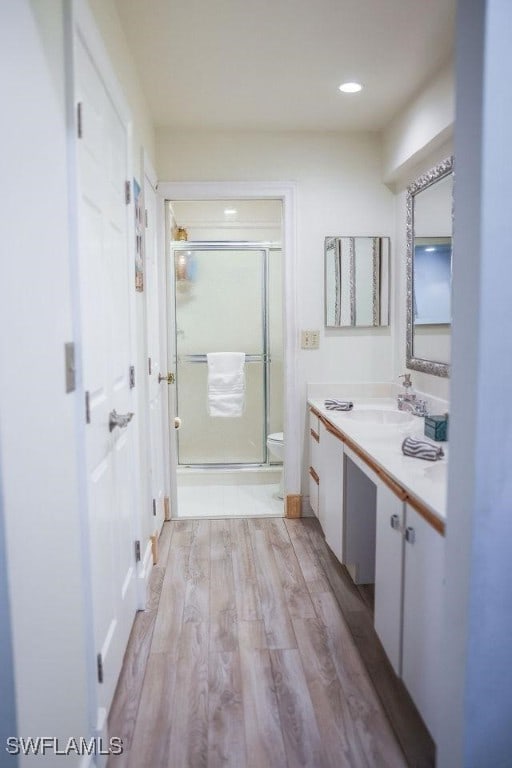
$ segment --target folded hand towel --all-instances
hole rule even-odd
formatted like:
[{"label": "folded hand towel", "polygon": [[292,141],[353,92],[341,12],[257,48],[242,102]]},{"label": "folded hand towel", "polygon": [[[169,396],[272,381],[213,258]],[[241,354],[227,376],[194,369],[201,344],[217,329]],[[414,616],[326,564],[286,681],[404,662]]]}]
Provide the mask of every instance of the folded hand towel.
[{"label": "folded hand towel", "polygon": [[245,387],[245,376],[244,371],[245,353],[207,353],[208,375],[208,411],[210,416],[219,417],[239,417],[243,414]]},{"label": "folded hand towel", "polygon": [[353,408],[353,404],[351,401],[347,401],[331,398],[325,399],[325,408],[329,410],[348,411]]},{"label": "folded hand towel", "polygon": [[444,452],[442,448],[426,441],[419,440],[411,437],[407,437],[403,440],[402,447],[402,451],[404,455],[410,456],[431,461],[436,461],[444,456]]}]

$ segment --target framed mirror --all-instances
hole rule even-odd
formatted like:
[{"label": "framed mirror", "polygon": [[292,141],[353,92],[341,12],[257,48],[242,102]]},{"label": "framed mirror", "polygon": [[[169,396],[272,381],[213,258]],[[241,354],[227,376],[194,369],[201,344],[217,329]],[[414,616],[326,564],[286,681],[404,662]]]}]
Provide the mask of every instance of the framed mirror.
[{"label": "framed mirror", "polygon": [[389,256],[390,246],[388,237],[366,237],[330,236],[325,238],[324,252],[325,264],[325,298],[324,302],[325,314],[325,324],[326,328],[387,326],[389,322]]},{"label": "framed mirror", "polygon": [[448,378],[450,367],[452,243],[453,217],[453,158],[449,157],[420,177],[407,189],[407,315],[406,338],[406,364],[408,368]]}]

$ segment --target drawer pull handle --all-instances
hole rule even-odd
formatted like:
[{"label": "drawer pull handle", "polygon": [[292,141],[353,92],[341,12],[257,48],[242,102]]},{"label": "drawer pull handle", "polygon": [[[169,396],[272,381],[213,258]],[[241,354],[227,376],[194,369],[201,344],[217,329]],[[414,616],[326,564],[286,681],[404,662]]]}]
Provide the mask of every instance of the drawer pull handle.
[{"label": "drawer pull handle", "polygon": [[390,524],[393,530],[400,530],[400,518],[398,514],[392,514],[390,518]]}]

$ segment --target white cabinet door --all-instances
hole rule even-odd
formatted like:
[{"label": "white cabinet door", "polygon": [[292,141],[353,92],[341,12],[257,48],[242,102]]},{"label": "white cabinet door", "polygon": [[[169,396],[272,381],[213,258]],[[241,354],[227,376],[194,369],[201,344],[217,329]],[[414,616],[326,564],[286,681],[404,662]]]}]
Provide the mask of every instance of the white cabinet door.
[{"label": "white cabinet door", "polygon": [[128,417],[135,410],[134,391],[130,386],[130,366],[132,362],[131,309],[134,275],[133,257],[128,241],[129,231],[128,216],[134,213],[125,203],[125,184],[127,180],[128,135],[126,123],[119,115],[99,73],[82,41],[77,39],[76,85],[78,98],[82,105],[83,135],[78,141],[79,181],[78,185],[82,346],[84,385],[89,394],[86,433],[87,471],[87,498],[89,525],[94,636],[98,661],[98,728],[102,727],[112,699],[135,612],[135,570],[134,532],[137,467],[135,458],[137,439],[135,421],[111,428],[112,411]]},{"label": "white cabinet door", "polygon": [[375,603],[374,624],[377,634],[395,671],[399,676],[401,669],[402,601],[402,583],[404,547],[403,529],[404,521],[404,501],[379,479],[376,481],[377,491],[376,540],[375,583]]},{"label": "white cabinet door", "polygon": [[337,558],[342,562],[343,510],[343,443],[320,423],[319,462],[320,466],[319,473],[320,477],[319,494],[319,519],[328,545]]},{"label": "white cabinet door", "polygon": [[406,508],[406,532],[404,570],[403,643],[402,660],[402,678],[435,741],[438,733],[437,717],[439,706],[440,635],[441,630],[444,584],[444,562],[445,544],[443,536],[438,532],[407,503]]}]

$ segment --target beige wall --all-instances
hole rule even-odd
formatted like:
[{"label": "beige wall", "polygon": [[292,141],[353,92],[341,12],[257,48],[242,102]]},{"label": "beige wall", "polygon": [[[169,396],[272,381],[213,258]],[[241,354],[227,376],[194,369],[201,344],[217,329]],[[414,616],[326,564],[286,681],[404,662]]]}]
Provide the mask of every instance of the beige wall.
[{"label": "beige wall", "polygon": [[299,355],[301,384],[320,375],[326,380],[390,379],[392,371],[391,329],[325,331],[323,305],[324,265],[324,237],[332,234],[361,235],[375,234],[393,235],[393,195],[380,180],[381,164],[379,136],[375,134],[298,133],[180,133],[157,131],[157,167],[159,178],[164,181],[212,180],[225,181],[294,181],[297,185],[297,299],[298,329],[319,329],[321,333],[320,350],[303,352]]},{"label": "beige wall", "polygon": [[[392,328],[324,330],[324,238],[328,235],[394,235],[394,196],[381,180],[381,152],[379,135],[371,133],[347,134],[325,132],[255,133],[207,133],[156,131],[157,173],[162,181],[289,181],[297,183],[297,242],[296,265],[297,347],[300,329],[320,329],[320,350],[299,351],[297,371],[299,387],[305,406],[306,381],[373,381],[390,380],[393,374]],[[304,475],[302,487],[307,488],[307,479]]]}]

